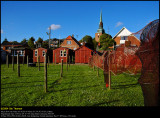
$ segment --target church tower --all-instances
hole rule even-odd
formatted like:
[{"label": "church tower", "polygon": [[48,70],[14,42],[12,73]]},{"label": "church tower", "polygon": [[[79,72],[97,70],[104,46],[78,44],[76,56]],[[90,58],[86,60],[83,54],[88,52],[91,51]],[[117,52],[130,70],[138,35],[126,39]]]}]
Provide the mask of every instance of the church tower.
[{"label": "church tower", "polygon": [[100,18],[99,27],[97,31],[97,33],[95,33],[95,38],[96,42],[99,42],[100,38],[100,37],[104,32],[105,34],[105,30],[103,28],[102,15],[102,11],[101,9]]}]

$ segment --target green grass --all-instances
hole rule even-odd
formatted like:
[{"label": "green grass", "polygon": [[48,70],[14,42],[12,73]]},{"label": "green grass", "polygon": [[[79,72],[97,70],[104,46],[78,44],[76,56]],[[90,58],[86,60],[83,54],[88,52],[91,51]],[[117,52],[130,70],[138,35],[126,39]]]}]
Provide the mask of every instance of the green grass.
[{"label": "green grass", "polygon": [[15,69],[16,70],[12,71],[12,65],[10,64],[8,69],[5,64],[1,64],[1,105],[4,106],[144,106],[143,96],[141,88],[138,83],[138,79],[140,75],[135,75],[121,74],[116,76],[112,75],[112,79],[111,90],[105,87],[104,79],[102,70],[99,70],[100,75],[101,76],[97,77],[97,72],[90,68],[86,65],[71,65],[66,71],[66,65],[64,65],[64,74],[63,78],[60,78],[60,71],[61,65],[56,65],[50,64],[48,71],[48,91],[46,94],[44,91],[44,68],[42,63],[41,66],[42,66],[38,72],[38,67],[27,67],[26,63],[25,65],[20,64],[20,69],[21,77],[17,77],[17,67],[15,63]]}]

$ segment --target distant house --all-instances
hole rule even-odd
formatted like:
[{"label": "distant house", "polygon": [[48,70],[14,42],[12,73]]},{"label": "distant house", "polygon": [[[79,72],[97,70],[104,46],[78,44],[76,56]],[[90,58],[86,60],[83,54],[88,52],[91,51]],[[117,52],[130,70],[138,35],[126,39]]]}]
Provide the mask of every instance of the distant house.
[{"label": "distant house", "polygon": [[18,43],[9,42],[1,44],[1,49],[2,49],[8,52],[9,53],[11,53],[11,48],[18,47],[28,47],[27,43]]},{"label": "distant house", "polygon": [[11,48],[10,59],[9,57],[9,62],[12,62],[12,56],[14,56],[14,63],[17,63],[17,54],[19,54],[19,62],[22,63],[23,63],[23,59],[24,59],[24,63],[27,63],[27,56],[28,54],[29,62],[32,62],[33,55],[33,51],[30,49],[26,47],[25,47],[18,46],[16,47]]},{"label": "distant house", "polygon": [[124,27],[112,38],[114,39],[116,43],[116,47],[122,44],[125,44],[125,41],[130,41],[131,42],[131,46],[138,46],[139,48],[140,44],[140,41],[136,36],[132,35],[132,34],[129,30]]},{"label": "distant house", "polygon": [[88,63],[89,62],[89,58],[93,55],[93,51],[94,53],[95,51],[89,48],[84,45],[80,47],[75,50],[75,63]]},{"label": "distant house", "polygon": [[70,49],[75,50],[81,46],[79,42],[75,39],[73,35],[72,36],[68,36],[63,42],[60,46],[61,47],[65,47]]},{"label": "distant house", "polygon": [[47,49],[43,48],[39,47],[41,48],[34,49],[33,52],[33,63],[38,62],[38,58],[40,55],[40,62],[44,62],[44,56],[46,52],[47,54]]},{"label": "distant house", "polygon": [[52,48],[56,48],[60,46],[60,44],[65,40],[63,39],[59,39],[55,38],[50,41],[50,45]]},{"label": "distant house", "polygon": [[73,50],[70,49],[65,47],[60,47],[58,48],[53,50],[53,63],[61,63],[61,59],[63,59],[63,62],[66,63],[67,62],[67,58],[69,63],[69,57],[70,59],[70,63],[74,55]]}]

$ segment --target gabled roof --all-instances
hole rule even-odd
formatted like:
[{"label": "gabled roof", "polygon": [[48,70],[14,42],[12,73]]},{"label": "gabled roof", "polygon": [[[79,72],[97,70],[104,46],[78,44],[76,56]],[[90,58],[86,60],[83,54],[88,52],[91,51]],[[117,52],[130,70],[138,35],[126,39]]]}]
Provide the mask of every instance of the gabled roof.
[{"label": "gabled roof", "polygon": [[128,36],[132,34],[127,28],[123,27],[113,38],[113,39],[119,35]]},{"label": "gabled roof", "polygon": [[133,36],[137,39],[139,40],[136,36],[131,33],[133,32],[130,32],[127,28],[123,27],[113,38],[113,39],[117,37],[118,36]]},{"label": "gabled roof", "polygon": [[80,46],[82,45],[73,37],[69,35],[66,39],[66,40],[71,39],[69,40],[73,40]]}]

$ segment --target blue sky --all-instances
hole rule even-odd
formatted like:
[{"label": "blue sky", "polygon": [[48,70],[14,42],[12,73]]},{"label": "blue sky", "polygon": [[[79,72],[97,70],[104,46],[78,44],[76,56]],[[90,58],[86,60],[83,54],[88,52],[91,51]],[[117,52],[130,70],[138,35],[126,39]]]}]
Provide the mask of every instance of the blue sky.
[{"label": "blue sky", "polygon": [[67,36],[74,34],[75,38],[78,40],[82,39],[85,35],[89,35],[95,38],[95,34],[99,26],[100,14],[102,8],[102,19],[104,28],[107,34],[109,28],[109,34],[113,37],[119,32],[122,27],[126,27],[130,32],[136,32],[141,29],[145,26],[150,22],[156,19],[159,19],[159,1],[1,1],[1,43],[6,37],[10,41],[16,41],[21,42],[24,38],[28,39],[33,36],[37,40],[40,36],[44,41],[50,37],[45,33],[48,32],[48,27],[52,25],[51,38],[67,38]]}]

